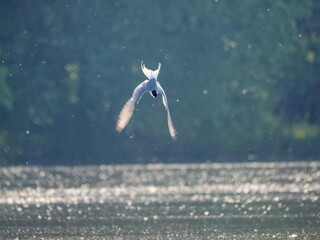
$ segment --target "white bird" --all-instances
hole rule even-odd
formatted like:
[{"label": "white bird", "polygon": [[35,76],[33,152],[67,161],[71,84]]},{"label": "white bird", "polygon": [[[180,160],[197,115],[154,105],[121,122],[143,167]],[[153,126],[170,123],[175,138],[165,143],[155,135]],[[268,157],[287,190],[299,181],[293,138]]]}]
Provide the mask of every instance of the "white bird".
[{"label": "white bird", "polygon": [[134,111],[141,98],[146,91],[150,91],[149,92],[153,98],[157,99],[159,92],[162,96],[163,103],[165,107],[167,114],[167,120],[169,131],[171,136],[174,141],[177,137],[177,133],[173,125],[170,114],[167,100],[166,95],[160,84],[157,80],[158,75],[161,67],[161,63],[158,64],[158,69],[154,71],[146,68],[141,60],[141,68],[143,72],[147,77],[148,79],[139,84],[134,90],[132,96],[126,103],[123,107],[120,113],[116,126],[116,131],[121,132],[125,128],[133,114]]}]

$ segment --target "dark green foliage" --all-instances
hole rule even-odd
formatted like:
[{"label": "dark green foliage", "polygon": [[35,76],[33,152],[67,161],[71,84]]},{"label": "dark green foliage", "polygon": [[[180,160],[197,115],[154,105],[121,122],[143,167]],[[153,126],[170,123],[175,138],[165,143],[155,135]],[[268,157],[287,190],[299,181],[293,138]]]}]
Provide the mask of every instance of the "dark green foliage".
[{"label": "dark green foliage", "polygon": [[[0,164],[20,163],[47,164],[88,164],[163,161],[248,160],[269,159],[276,156],[290,158],[318,158],[320,153],[320,36],[320,2],[315,0],[301,1],[184,1],[183,5],[178,1],[29,1],[1,1],[0,9]],[[123,104],[127,101],[136,85],[145,79],[140,69],[140,60],[144,60],[148,68],[156,69],[158,61],[162,64],[159,80],[166,91],[174,124],[179,134],[178,141],[172,142],[166,124],[166,114],[160,98],[157,102],[147,93],[141,100],[137,111],[123,133],[115,132],[115,122]]]}]

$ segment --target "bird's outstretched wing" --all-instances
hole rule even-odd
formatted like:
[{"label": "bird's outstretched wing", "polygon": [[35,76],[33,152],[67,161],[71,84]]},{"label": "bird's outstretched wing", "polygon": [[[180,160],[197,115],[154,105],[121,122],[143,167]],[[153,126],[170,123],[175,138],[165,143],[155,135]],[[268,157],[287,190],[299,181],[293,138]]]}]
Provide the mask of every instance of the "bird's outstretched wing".
[{"label": "bird's outstretched wing", "polygon": [[118,120],[116,125],[116,129],[119,133],[120,132],[125,128],[132,116],[137,104],[139,103],[139,101],[144,93],[144,92],[148,90],[147,87],[147,85],[148,79],[140,84],[134,89],[132,97],[129,99],[123,107],[119,115]]},{"label": "bird's outstretched wing", "polygon": [[161,67],[161,63],[158,63],[158,69],[154,71],[149,69],[145,67],[145,63],[144,65],[142,60],[141,62],[141,68],[143,72],[148,78],[148,79],[157,78]]},{"label": "bird's outstretched wing", "polygon": [[170,134],[173,140],[176,140],[177,138],[177,133],[173,125],[170,114],[168,104],[166,95],[159,82],[157,82],[158,92],[162,95],[163,103],[165,107],[167,114],[167,121]]}]

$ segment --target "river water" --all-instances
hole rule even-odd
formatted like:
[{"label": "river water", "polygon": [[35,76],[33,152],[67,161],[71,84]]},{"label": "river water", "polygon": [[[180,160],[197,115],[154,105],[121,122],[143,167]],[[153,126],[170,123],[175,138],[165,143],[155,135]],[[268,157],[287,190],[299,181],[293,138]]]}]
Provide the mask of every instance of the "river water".
[{"label": "river water", "polygon": [[63,166],[47,167],[38,167],[24,166],[0,168],[0,239],[320,239],[320,162],[285,162],[261,163],[251,162],[245,163],[182,164],[170,164],[95,166],[67,167]]}]

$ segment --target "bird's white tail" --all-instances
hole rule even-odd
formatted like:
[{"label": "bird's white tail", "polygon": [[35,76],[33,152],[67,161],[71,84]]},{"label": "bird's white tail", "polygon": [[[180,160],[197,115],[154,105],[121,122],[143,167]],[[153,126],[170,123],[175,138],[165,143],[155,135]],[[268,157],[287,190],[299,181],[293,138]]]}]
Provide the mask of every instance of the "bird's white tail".
[{"label": "bird's white tail", "polygon": [[161,66],[161,64],[159,61],[158,68],[159,69],[152,71],[154,70],[151,70],[145,67],[145,63],[144,65],[142,60],[141,62],[141,68],[144,74],[146,75],[148,79],[153,79],[151,78],[157,79],[157,77],[158,77]]}]

